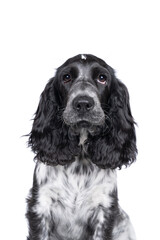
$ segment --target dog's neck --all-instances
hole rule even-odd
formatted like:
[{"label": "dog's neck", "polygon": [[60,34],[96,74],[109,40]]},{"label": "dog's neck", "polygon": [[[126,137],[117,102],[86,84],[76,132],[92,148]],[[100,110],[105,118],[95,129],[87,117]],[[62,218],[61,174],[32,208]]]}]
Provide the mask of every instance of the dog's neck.
[{"label": "dog's neck", "polygon": [[79,159],[83,160],[88,158],[87,147],[88,132],[86,128],[82,128],[80,131],[79,138],[79,145],[81,148],[81,152],[79,156]]},{"label": "dog's neck", "polygon": [[86,128],[82,128],[80,131],[79,144],[80,145],[82,145],[83,146],[88,137],[88,132]]}]

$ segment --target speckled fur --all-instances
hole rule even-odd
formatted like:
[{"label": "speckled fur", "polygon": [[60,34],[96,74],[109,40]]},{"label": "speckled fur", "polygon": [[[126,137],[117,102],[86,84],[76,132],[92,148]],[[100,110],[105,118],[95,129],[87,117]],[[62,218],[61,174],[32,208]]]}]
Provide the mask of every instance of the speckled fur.
[{"label": "speckled fur", "polygon": [[[34,183],[36,186],[36,190],[32,191],[29,200],[29,212],[35,216],[34,221],[36,220],[39,234],[34,239],[34,236],[30,236],[30,240],[35,239],[40,240],[63,240],[61,239],[70,240],[85,240],[89,239],[98,240],[106,239],[121,240],[135,240],[134,234],[128,216],[119,208],[116,193],[117,186],[116,177],[116,171],[112,170],[99,169],[96,165],[92,164],[89,160],[81,160],[81,164],[78,159],[75,162],[68,166],[57,166],[55,167],[49,166],[37,161],[34,178]],[[110,228],[107,229],[107,222],[112,222],[113,226],[112,227],[113,231],[110,231]],[[106,238],[105,234],[109,237],[111,238]]]}]

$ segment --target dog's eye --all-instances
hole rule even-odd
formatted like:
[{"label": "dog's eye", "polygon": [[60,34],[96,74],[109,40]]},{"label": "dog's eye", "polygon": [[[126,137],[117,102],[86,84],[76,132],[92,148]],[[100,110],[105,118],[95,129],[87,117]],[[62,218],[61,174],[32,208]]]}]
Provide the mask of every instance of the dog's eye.
[{"label": "dog's eye", "polygon": [[107,78],[104,74],[100,74],[97,79],[98,82],[102,84],[106,84],[107,80]]},{"label": "dog's eye", "polygon": [[63,77],[64,84],[65,83],[69,82],[73,79],[71,79],[71,75],[69,74],[65,74]]}]

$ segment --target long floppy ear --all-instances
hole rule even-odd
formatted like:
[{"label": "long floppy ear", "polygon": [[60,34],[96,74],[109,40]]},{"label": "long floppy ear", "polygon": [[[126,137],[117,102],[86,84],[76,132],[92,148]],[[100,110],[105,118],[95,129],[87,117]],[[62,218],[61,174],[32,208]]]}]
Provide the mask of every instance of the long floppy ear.
[{"label": "long floppy ear", "polygon": [[[136,158],[137,153],[136,142],[136,137],[134,124],[135,124],[134,120],[132,116],[129,101],[129,96],[128,91],[125,85],[113,76],[111,87],[109,91],[109,96],[107,102],[107,109],[104,109],[107,116],[106,119],[110,119],[109,130],[100,134],[102,135],[100,136],[93,137],[90,141],[88,148],[89,154],[92,161],[100,167],[105,168],[112,168],[110,169],[120,168],[124,165],[127,166],[134,162]],[[108,125],[108,122],[105,124]]]},{"label": "long floppy ear", "polygon": [[67,163],[71,162],[75,160],[75,155],[79,152],[75,145],[78,141],[75,136],[71,136],[69,132],[68,127],[63,123],[62,118],[62,105],[58,88],[55,87],[55,80],[53,77],[48,83],[45,88],[41,95],[40,100],[37,111],[36,111],[32,129],[29,135],[29,145],[32,149],[35,154],[36,154],[35,159],[39,160],[47,164],[55,165],[59,164],[63,165]]}]

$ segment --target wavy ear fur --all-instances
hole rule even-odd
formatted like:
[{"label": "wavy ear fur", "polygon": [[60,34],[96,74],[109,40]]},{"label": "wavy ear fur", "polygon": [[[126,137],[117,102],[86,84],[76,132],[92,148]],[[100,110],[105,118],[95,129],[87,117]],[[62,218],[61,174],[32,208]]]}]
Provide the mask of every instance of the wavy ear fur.
[{"label": "wavy ear fur", "polygon": [[45,163],[53,165],[61,164],[62,165],[71,162],[75,160],[75,156],[79,151],[78,145],[78,141],[77,137],[72,135],[69,131],[68,127],[64,124],[61,118],[62,116],[62,105],[60,96],[58,91],[55,87],[55,78],[51,78],[41,95],[40,100],[37,111],[36,111],[32,129],[29,138],[29,145],[32,149],[34,153],[36,153],[35,159],[39,160]]},{"label": "wavy ear fur", "polygon": [[124,165],[127,166],[134,162],[136,158],[137,151],[136,146],[136,138],[134,125],[135,123],[131,113],[129,101],[129,96],[128,91],[125,85],[113,76],[112,83],[109,96],[107,102],[107,109],[104,110],[107,116],[107,122],[110,118],[109,130],[101,134],[101,137],[98,136],[90,137],[88,148],[88,152],[91,159],[95,164],[102,168],[112,168],[110,169],[120,168]]}]

